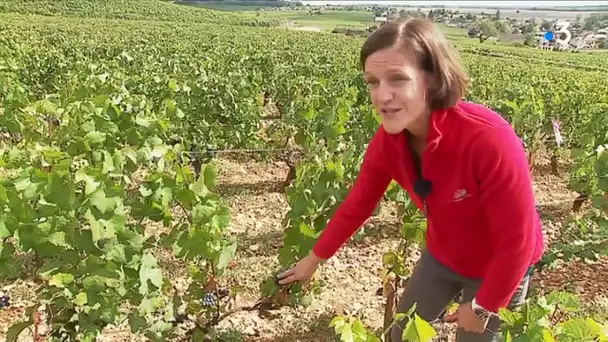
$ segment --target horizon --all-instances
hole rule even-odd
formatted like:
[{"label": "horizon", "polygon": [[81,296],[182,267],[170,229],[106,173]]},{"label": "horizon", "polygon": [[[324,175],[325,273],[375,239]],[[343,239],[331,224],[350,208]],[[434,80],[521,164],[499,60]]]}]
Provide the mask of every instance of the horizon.
[{"label": "horizon", "polygon": [[333,4],[338,5],[352,5],[356,4],[375,5],[408,5],[431,6],[460,7],[476,7],[485,8],[494,7],[517,8],[522,8],[542,7],[546,8],[567,7],[608,6],[608,1],[490,1],[492,2],[484,1],[419,1],[379,0],[375,1],[371,0],[359,0],[361,1],[351,0],[303,0],[299,2],[304,4],[317,5]]}]

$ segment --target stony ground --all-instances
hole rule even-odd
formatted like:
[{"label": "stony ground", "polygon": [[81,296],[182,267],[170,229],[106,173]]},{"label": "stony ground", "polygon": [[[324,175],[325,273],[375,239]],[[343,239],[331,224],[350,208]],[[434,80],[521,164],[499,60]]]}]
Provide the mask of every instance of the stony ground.
[{"label": "stony ground", "polygon": [[[346,312],[357,314],[368,327],[380,328],[382,323],[384,299],[375,293],[380,286],[381,255],[398,244],[397,233],[399,225],[393,208],[390,204],[382,207],[380,214],[368,223],[369,233],[358,242],[351,241],[318,271],[325,284],[322,292],[308,309],[283,308],[274,312],[272,317],[261,318],[256,312],[241,312],[233,315],[222,323],[222,327],[231,328],[244,332],[246,341],[313,342],[335,341],[335,334],[328,324],[334,315]],[[282,244],[282,234],[281,221],[288,208],[281,184],[288,171],[284,163],[239,162],[221,157],[220,193],[229,201],[232,213],[230,232],[238,237],[240,243],[234,270],[227,275],[232,283],[242,285],[247,292],[239,298],[239,305],[251,305],[259,299],[259,282],[276,269],[278,251]],[[599,302],[608,295],[608,262],[604,261],[596,264],[577,262],[564,265],[557,269],[535,274],[533,287],[544,291],[563,289],[580,291],[587,300]],[[535,181],[535,186],[538,202],[548,204],[543,210],[555,217],[555,221],[544,219],[547,242],[551,241],[561,226],[560,222],[569,212],[570,203],[554,203],[558,201],[575,198],[576,194],[568,191],[562,178],[549,174],[546,164],[541,161]],[[4,333],[9,326],[23,317],[24,307],[31,304],[35,284],[29,280],[3,286],[3,290],[11,295],[14,305],[0,312],[0,335]],[[103,341],[135,341],[139,339],[130,334],[127,327],[115,327],[105,332]],[[167,255],[163,262],[174,263],[170,277],[177,280],[183,276],[183,269]],[[444,341],[452,340],[453,330],[448,326],[438,326]],[[22,341],[32,341],[31,337],[23,336]]]}]

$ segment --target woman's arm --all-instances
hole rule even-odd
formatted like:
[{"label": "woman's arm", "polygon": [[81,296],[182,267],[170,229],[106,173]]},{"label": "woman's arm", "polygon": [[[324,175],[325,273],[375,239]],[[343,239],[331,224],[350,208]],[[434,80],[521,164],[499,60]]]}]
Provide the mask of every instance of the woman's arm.
[{"label": "woman's arm", "polygon": [[340,247],[351,237],[372,214],[392,179],[386,168],[387,161],[382,150],[383,141],[386,134],[381,126],[371,141],[367,149],[357,180],[344,201],[340,206],[320,236],[313,249],[314,254],[323,259],[328,259],[335,254]]},{"label": "woman's arm", "polygon": [[532,184],[526,153],[519,138],[509,124],[488,129],[476,143],[474,150],[476,176],[480,183],[481,201],[493,238],[493,254],[487,256],[492,260],[475,299],[478,304],[489,311],[496,312],[507,305],[530,265],[531,257],[537,244],[536,233],[538,221]]}]

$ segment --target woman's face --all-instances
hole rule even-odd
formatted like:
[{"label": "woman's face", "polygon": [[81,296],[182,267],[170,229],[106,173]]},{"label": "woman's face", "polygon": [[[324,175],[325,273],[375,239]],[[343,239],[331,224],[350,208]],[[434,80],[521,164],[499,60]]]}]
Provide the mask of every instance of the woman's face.
[{"label": "woman's face", "polygon": [[369,88],[373,105],[381,116],[383,126],[388,134],[397,134],[406,129],[410,130],[413,134],[425,133],[430,113],[426,101],[428,85],[428,74],[418,68],[415,60],[395,47],[391,47],[373,53],[366,59],[364,76]]}]

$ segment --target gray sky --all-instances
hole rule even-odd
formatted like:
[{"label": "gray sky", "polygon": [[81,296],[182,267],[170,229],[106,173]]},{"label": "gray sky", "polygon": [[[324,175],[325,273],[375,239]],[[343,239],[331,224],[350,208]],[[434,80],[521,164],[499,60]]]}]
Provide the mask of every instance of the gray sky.
[{"label": "gray sky", "polygon": [[334,4],[354,4],[359,3],[372,4],[390,4],[413,5],[443,5],[452,7],[465,6],[477,6],[481,7],[485,6],[496,7],[494,6],[521,7],[532,7],[536,6],[540,7],[561,6],[572,6],[570,7],[589,5],[608,5],[608,1],[526,1],[385,1],[363,0],[359,1],[335,0],[326,1],[322,0],[317,1],[303,0],[302,4],[325,4],[329,3]]}]

